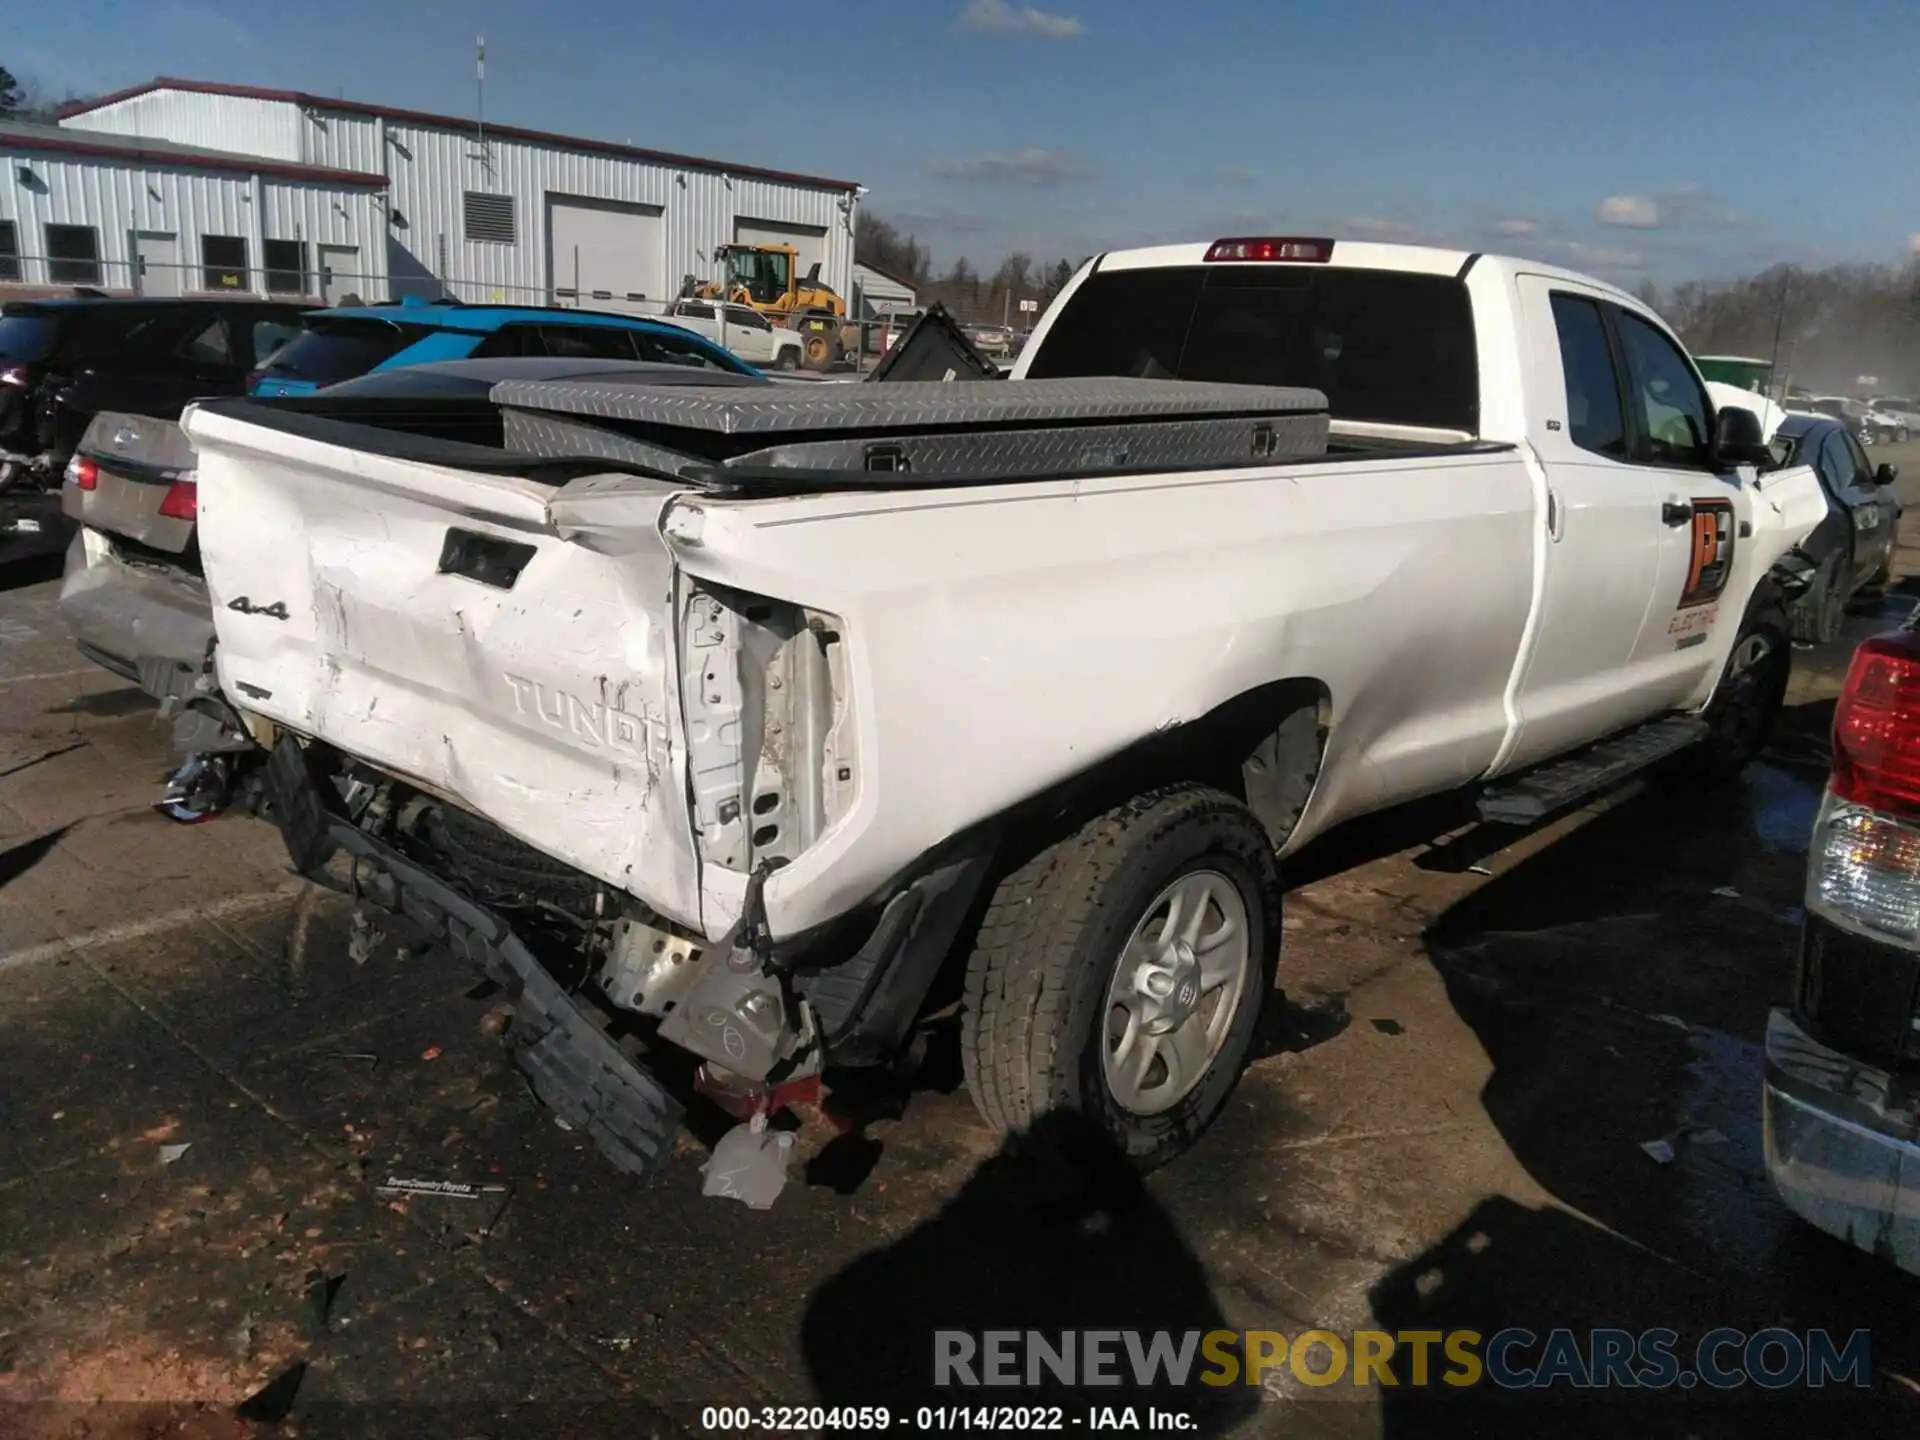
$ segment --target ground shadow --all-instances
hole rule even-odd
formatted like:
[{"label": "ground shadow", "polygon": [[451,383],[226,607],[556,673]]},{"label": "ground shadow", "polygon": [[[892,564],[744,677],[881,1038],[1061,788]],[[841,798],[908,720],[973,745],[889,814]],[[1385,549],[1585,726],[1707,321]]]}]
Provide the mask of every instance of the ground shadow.
[{"label": "ground shadow", "polygon": [[1043,1369],[1033,1385],[977,1388],[936,1384],[936,1331],[966,1332],[977,1345],[984,1331],[1038,1332],[1056,1346],[1062,1333],[1095,1329],[1183,1334],[1224,1328],[1204,1271],[1174,1224],[1116,1148],[1093,1126],[1061,1111],[1044,1119],[987,1161],[937,1215],[884,1249],[863,1257],[819,1286],[809,1299],[802,1325],[802,1350],[821,1405],[888,1406],[898,1421],[923,1405],[1062,1405],[1069,1430],[1090,1406],[1152,1406],[1193,1414],[1198,1434],[1219,1434],[1252,1413],[1259,1395],[1244,1385],[1213,1387],[1196,1383],[1206,1363],[1196,1354],[1186,1385],[1168,1385],[1164,1371],[1140,1384],[1121,1341],[1113,1341],[1121,1383],[1094,1387],[1068,1386]]},{"label": "ground shadow", "polygon": [[[1915,1352],[1914,1302],[1919,1286],[1803,1233],[1766,1183],[1759,1126],[1760,1042],[1769,1008],[1786,994],[1795,960],[1806,842],[1825,778],[1812,764],[1832,719],[1829,700],[1786,711],[1766,760],[1724,787],[1662,782],[1594,817],[1482,885],[1431,924],[1424,939],[1456,1011],[1474,1032],[1493,1067],[1481,1101],[1517,1161],[1562,1209],[1491,1198],[1450,1235],[1382,1280],[1370,1297],[1383,1329],[1568,1330],[1669,1328],[1689,1370],[1694,1342],[1716,1327],[1872,1330],[1876,1369],[1909,1364]],[[1403,1385],[1384,1393],[1387,1436],[1667,1433],[1876,1433],[1907,1417],[1889,1408],[1884,1377],[1868,1399],[1856,1390],[1666,1388],[1663,1392],[1576,1389],[1569,1377],[1546,1390],[1413,1383],[1411,1353],[1396,1358]],[[1516,1352],[1523,1368],[1543,1358],[1537,1344]]]},{"label": "ground shadow", "polygon": [[[1392,1363],[1396,1384],[1382,1389],[1382,1435],[1393,1440],[1446,1436],[1496,1437],[1666,1435],[1912,1435],[1913,1416],[1875,1372],[1885,1359],[1876,1329],[1868,1346],[1869,1362],[1818,1388],[1718,1388],[1700,1379],[1703,1342],[1720,1326],[1753,1333],[1781,1324],[1800,1330],[1825,1320],[1843,1353],[1855,1329],[1872,1326],[1870,1311],[1787,1313],[1749,1284],[1653,1254],[1573,1214],[1491,1197],[1445,1238],[1372,1289],[1369,1298],[1381,1328],[1401,1332],[1475,1333],[1474,1351],[1484,1368],[1476,1375],[1437,1343],[1428,1347],[1424,1374],[1413,1347],[1403,1345]],[[1664,1384],[1633,1386],[1604,1357],[1609,1345],[1631,1359],[1633,1370]],[[1736,1344],[1705,1356],[1725,1366],[1741,1364],[1742,1346]],[[1595,1331],[1620,1333],[1622,1340],[1591,1339]],[[1661,1374],[1662,1355],[1671,1358],[1671,1373]]]},{"label": "ground shadow", "polygon": [[82,695],[62,703],[45,707],[42,713],[50,715],[85,715],[102,718],[119,718],[158,708],[158,702],[137,686],[128,686],[120,688]]},{"label": "ground shadow", "polygon": [[64,554],[50,554],[27,557],[0,564],[0,593],[57,580],[61,577],[64,566]]},{"label": "ground shadow", "polygon": [[71,827],[62,826],[55,830],[0,851],[0,889],[5,887],[32,869],[53,850]]}]

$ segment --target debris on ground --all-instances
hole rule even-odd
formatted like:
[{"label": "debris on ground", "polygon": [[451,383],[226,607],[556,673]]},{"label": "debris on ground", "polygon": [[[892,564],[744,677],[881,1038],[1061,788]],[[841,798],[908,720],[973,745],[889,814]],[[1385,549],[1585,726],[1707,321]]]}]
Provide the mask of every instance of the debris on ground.
[{"label": "debris on ground", "polygon": [[1732,886],[1720,886],[1714,888],[1711,893],[1716,896],[1731,899],[1737,899],[1741,898],[1740,892]]},{"label": "debris on ground", "polygon": [[819,1103],[824,1093],[820,1077],[815,1075],[768,1086],[736,1077],[718,1074],[709,1065],[703,1064],[695,1071],[694,1088],[736,1120],[746,1122],[757,1116],[772,1115],[792,1106]]},{"label": "debris on ground", "polygon": [[1405,1033],[1405,1027],[1399,1020],[1388,1018],[1374,1018],[1370,1022],[1375,1030],[1380,1033],[1391,1036],[1397,1036]]},{"label": "debris on ground", "polygon": [[429,1047],[422,1052],[421,1059],[424,1061],[432,1061],[440,1058],[443,1052],[442,1047],[436,1045]]},{"label": "debris on ground", "polygon": [[335,1300],[345,1278],[344,1273],[329,1275],[324,1271],[316,1268],[306,1273],[304,1290],[311,1304],[315,1326],[324,1331],[329,1323]]},{"label": "debris on ground", "polygon": [[769,1131],[764,1114],[755,1114],[751,1120],[730,1130],[720,1139],[703,1168],[703,1195],[737,1199],[756,1209],[769,1209],[788,1181],[787,1169],[796,1137],[790,1131]]},{"label": "debris on ground", "polygon": [[1659,1013],[1649,1016],[1653,1021],[1687,1031],[1691,1028],[1685,1020],[1671,1014]]},{"label": "debris on ground", "polygon": [[191,1142],[160,1145],[158,1151],[159,1163],[164,1166],[171,1165],[178,1161],[191,1147]]},{"label": "debris on ground", "polygon": [[1642,1142],[1640,1148],[1657,1163],[1663,1165],[1671,1163],[1675,1159],[1676,1153],[1674,1147],[1669,1140],[1662,1138]]},{"label": "debris on ground", "polygon": [[1491,877],[1493,874],[1491,868],[1483,864],[1472,864],[1466,867],[1468,873],[1482,876]]},{"label": "debris on ground", "polygon": [[291,1410],[307,1369],[307,1362],[298,1359],[276,1375],[256,1392],[238,1405],[235,1412],[240,1418],[260,1424],[278,1424]]}]

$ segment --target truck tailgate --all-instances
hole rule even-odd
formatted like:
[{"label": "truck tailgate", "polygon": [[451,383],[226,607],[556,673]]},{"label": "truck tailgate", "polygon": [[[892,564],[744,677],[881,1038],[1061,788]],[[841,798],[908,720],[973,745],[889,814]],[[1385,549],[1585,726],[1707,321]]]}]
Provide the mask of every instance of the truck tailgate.
[{"label": "truck tailgate", "polygon": [[201,553],[217,623],[221,686],[251,711],[473,808],[535,848],[636,895],[673,920],[700,927],[699,881],[674,726],[673,563],[655,532],[576,544],[557,535],[548,510],[556,489],[529,480],[461,471],[266,428],[197,407],[184,420],[199,457]]}]

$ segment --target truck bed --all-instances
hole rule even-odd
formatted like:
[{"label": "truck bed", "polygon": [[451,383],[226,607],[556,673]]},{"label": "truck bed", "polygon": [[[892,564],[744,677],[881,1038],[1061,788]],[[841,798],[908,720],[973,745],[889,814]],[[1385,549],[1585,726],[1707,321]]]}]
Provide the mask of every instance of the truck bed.
[{"label": "truck bed", "polygon": [[1484,443],[1330,436],[1324,395],[1298,388],[1106,378],[1041,381],[903,382],[882,386],[662,387],[598,376],[591,381],[508,381],[496,386],[485,399],[372,404],[319,394],[294,400],[209,402],[203,408],[267,428],[394,458],[558,484],[598,471],[626,471],[742,498],[855,490],[1015,483],[1077,476],[1188,472],[1379,455],[1398,457],[1482,453],[1509,447]]}]

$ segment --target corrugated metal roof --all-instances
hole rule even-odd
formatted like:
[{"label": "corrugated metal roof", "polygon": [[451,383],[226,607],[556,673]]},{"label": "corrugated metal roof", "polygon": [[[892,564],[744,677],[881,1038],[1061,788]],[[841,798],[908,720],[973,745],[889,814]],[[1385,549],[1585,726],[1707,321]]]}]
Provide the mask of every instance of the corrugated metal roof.
[{"label": "corrugated metal roof", "polygon": [[84,155],[152,165],[187,166],[314,181],[356,187],[387,188],[386,176],[308,165],[186,145],[158,139],[92,131],[80,131],[12,122],[0,122],[0,144],[25,152]]},{"label": "corrugated metal roof", "polygon": [[[278,89],[163,77],[65,107],[60,113],[63,119],[160,90],[176,90],[294,104],[312,110],[372,116],[414,124],[467,131],[476,127],[472,118],[443,115]],[[846,191],[858,190],[856,182],[776,170],[489,122],[486,127],[488,135],[663,164]]]}]

